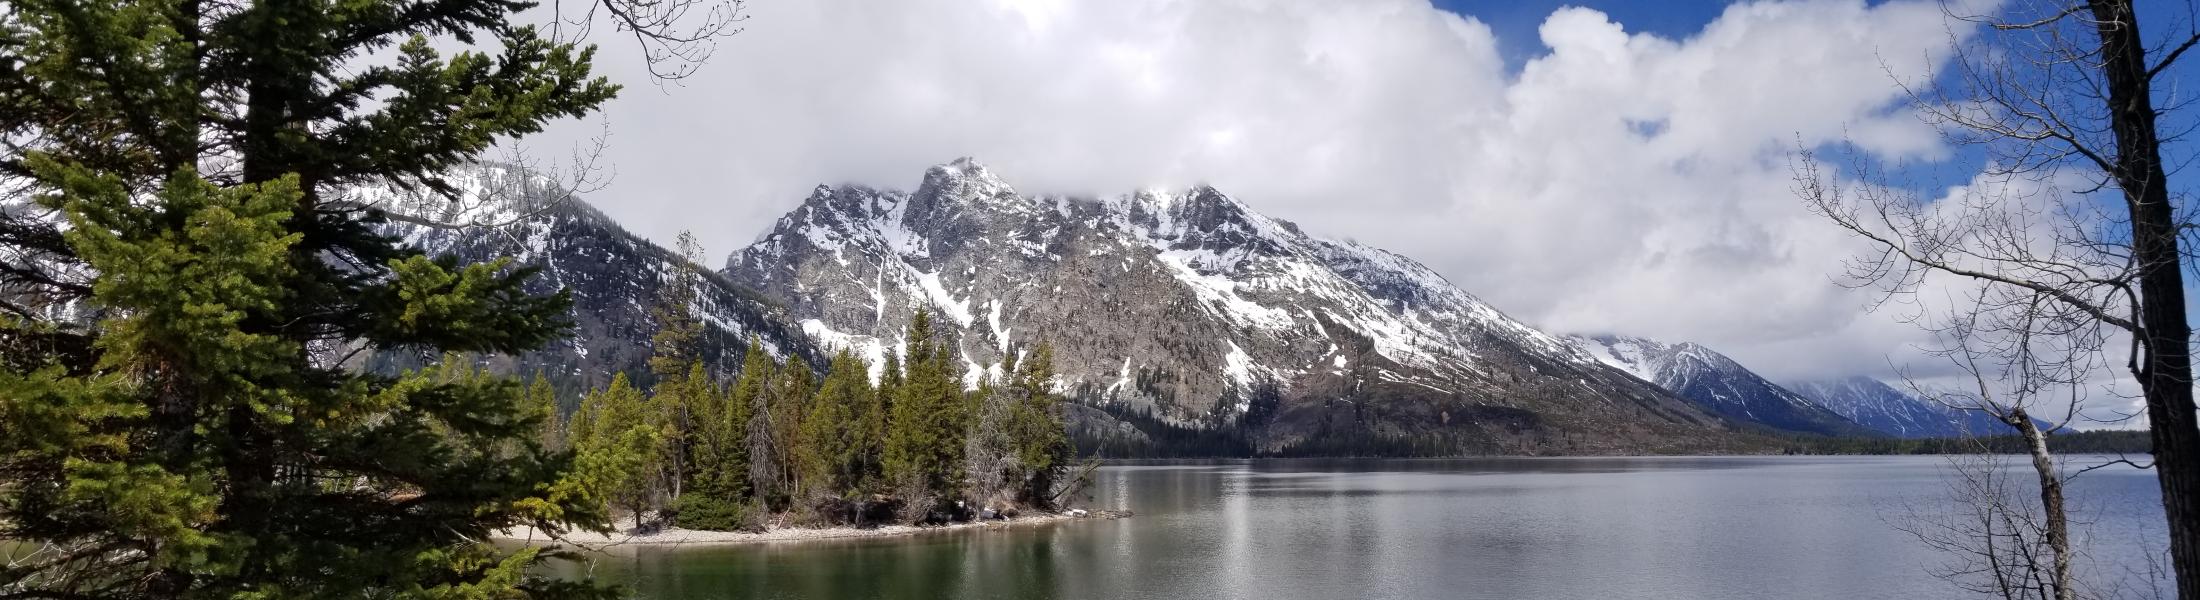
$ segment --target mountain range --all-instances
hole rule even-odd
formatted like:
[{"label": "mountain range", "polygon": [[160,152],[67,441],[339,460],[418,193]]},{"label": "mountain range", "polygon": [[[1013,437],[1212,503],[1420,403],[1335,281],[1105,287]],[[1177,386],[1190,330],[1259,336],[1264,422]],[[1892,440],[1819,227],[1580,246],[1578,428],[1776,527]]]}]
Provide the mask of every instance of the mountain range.
[{"label": "mountain range", "polygon": [[[1817,404],[1865,427],[1897,437],[1910,438],[1958,437],[1972,435],[2001,435],[2011,431],[2008,426],[1981,411],[1963,409],[1921,399],[1886,383],[1869,377],[1855,376],[1835,379],[1791,382],[1786,387]],[[2042,429],[2050,428],[2046,422],[2038,422]]]},{"label": "mountain range", "polygon": [[[1284,220],[1267,217],[1212,186],[1138,190],[1103,198],[1021,194],[975,160],[963,159],[927,169],[919,186],[909,192],[858,185],[823,186],[699,283],[695,312],[706,325],[705,360],[721,375],[738,368],[738,348],[753,338],[778,357],[850,350],[878,367],[918,310],[928,311],[957,354],[971,385],[996,370],[1004,357],[1052,345],[1057,388],[1073,399],[1072,426],[1082,442],[1123,450],[1205,435],[1250,453],[1578,454],[1747,451],[1769,449],[1782,434],[1918,437],[1994,429],[1867,379],[1777,385],[1704,346],[1618,336],[1554,336],[1506,315],[1410,258],[1357,243],[1320,237]],[[513,255],[519,265],[540,269],[538,291],[572,290],[576,336],[570,343],[507,359],[502,369],[546,373],[567,390],[600,386],[611,372],[627,372],[645,380],[654,301],[685,258],[634,235],[580,200],[558,201],[530,177],[486,165],[466,178],[476,190],[521,187],[509,200],[464,205],[386,197],[383,204],[415,221],[505,223],[509,226],[449,228],[394,221],[385,227],[430,251],[474,261]],[[373,357],[369,367],[395,368],[426,357]]]},{"label": "mountain range", "polygon": [[1877,435],[1877,431],[1753,373],[1731,358],[1698,344],[1687,342],[1667,344],[1645,338],[1606,335],[1591,337],[1574,336],[1569,339],[1596,356],[1598,360],[1687,398],[1721,415],[1782,430],[1829,435]]},{"label": "mountain range", "polygon": [[[615,373],[626,373],[641,386],[654,382],[646,366],[659,320],[650,312],[687,259],[625,230],[601,212],[534,175],[498,165],[481,165],[454,178],[465,194],[458,202],[382,189],[361,190],[366,200],[408,220],[393,220],[381,226],[383,234],[399,236],[431,255],[453,255],[467,263],[511,257],[515,266],[539,270],[529,281],[529,293],[548,294],[564,289],[571,293],[573,334],[568,341],[525,354],[495,359],[489,367],[523,376],[541,374],[556,385],[568,410],[577,404],[577,393],[606,386]],[[821,354],[813,339],[797,330],[785,309],[705,268],[691,308],[703,328],[699,351],[705,363],[721,376],[734,376],[749,339],[777,358],[800,355],[819,365]],[[362,358],[364,368],[394,369],[414,366],[437,357],[383,355]],[[452,224],[444,228],[420,223]]]}]

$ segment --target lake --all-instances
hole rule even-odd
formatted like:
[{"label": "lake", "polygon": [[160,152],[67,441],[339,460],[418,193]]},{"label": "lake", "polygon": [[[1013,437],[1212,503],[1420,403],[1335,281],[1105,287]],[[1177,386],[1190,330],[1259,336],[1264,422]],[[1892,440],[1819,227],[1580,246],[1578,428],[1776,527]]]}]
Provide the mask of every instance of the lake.
[{"label": "lake", "polygon": [[[1947,460],[1939,457],[1663,457],[1655,458],[1506,458],[1435,460],[1263,460],[1109,466],[1101,470],[1088,506],[1135,510],[1134,518],[983,531],[956,531],[897,538],[673,549],[623,549],[587,564],[559,565],[563,575],[618,582],[651,599],[758,598],[785,599],[928,598],[1007,599],[1662,598],[1728,599],[1957,597],[1959,592],[1927,570],[1948,560],[1894,527],[1921,511],[1948,506]],[[2094,580],[2142,593],[2158,585],[2147,576],[2148,555],[2166,547],[2153,472],[2114,467],[2082,475],[2070,487],[2086,552],[2079,566]]]}]

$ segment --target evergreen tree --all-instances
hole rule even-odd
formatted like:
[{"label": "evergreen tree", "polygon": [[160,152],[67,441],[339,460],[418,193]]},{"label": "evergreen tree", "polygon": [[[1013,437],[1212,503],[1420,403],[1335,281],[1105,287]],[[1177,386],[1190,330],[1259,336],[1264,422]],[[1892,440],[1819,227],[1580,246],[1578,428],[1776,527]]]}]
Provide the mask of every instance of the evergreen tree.
[{"label": "evergreen tree", "polygon": [[768,502],[784,494],[784,473],[778,452],[781,446],[775,438],[776,432],[772,420],[774,403],[776,367],[760,348],[753,348],[736,385],[733,400],[740,405],[744,424],[744,438],[747,450],[744,458],[750,496]]},{"label": "evergreen tree", "polygon": [[701,280],[700,268],[695,264],[701,257],[701,248],[689,231],[679,233],[677,248],[680,257],[667,280],[661,283],[658,304],[651,310],[661,327],[652,337],[652,354],[648,362],[656,382],[652,387],[651,404],[661,425],[656,487],[664,490],[670,502],[676,502],[695,475],[692,456],[696,442],[695,405],[711,397],[703,391],[709,386],[702,369],[699,348],[703,328],[693,313]]},{"label": "evergreen tree", "polygon": [[889,485],[899,488],[921,487],[927,471],[928,448],[935,443],[925,412],[930,409],[927,387],[935,378],[929,371],[932,365],[929,314],[921,308],[913,317],[907,332],[901,357],[904,366],[897,380],[882,386],[882,390],[890,394],[890,412],[885,433],[885,451],[883,457],[883,474]]},{"label": "evergreen tree", "polygon": [[[49,355],[36,367],[0,372],[0,461],[0,537],[58,545],[53,559],[13,563],[0,576],[13,589],[43,590],[67,597],[228,595],[252,590],[271,596],[346,597],[400,580],[445,591],[494,581],[517,587],[531,551],[508,556],[473,542],[495,529],[555,515],[599,527],[601,513],[569,501],[555,508],[536,501],[562,475],[567,458],[542,452],[504,452],[505,441],[530,438],[540,425],[511,382],[468,384],[349,372],[311,349],[334,338],[374,347],[514,352],[538,346],[562,330],[563,297],[529,298],[518,287],[526,272],[509,272],[500,263],[462,268],[403,252],[350,219],[296,209],[316,206],[301,177],[285,174],[225,188],[182,165],[142,203],[124,178],[62,157],[33,154],[27,164],[53,190],[38,201],[69,217],[68,246],[95,274],[89,304],[101,310],[83,363]],[[324,262],[331,255],[368,266],[366,275]],[[363,493],[332,481],[362,482],[389,493]],[[11,317],[7,328],[40,331]]]},{"label": "evergreen tree", "polygon": [[651,338],[652,355],[649,361],[650,369],[660,382],[678,379],[686,375],[693,364],[701,360],[700,345],[703,331],[701,322],[694,317],[694,307],[698,300],[697,291],[702,284],[702,275],[698,263],[702,257],[702,249],[690,231],[682,231],[677,238],[675,249],[679,256],[673,271],[660,286],[658,303],[651,311],[660,328]]},{"label": "evergreen tree", "polygon": [[734,497],[745,501],[754,495],[754,488],[749,478],[756,444],[750,439],[749,431],[756,413],[755,406],[764,400],[769,382],[774,372],[772,360],[759,341],[753,338],[746,351],[740,376],[727,396],[722,424],[725,443],[724,460],[714,469],[736,483]]},{"label": "evergreen tree", "polygon": [[960,487],[970,399],[963,391],[960,373],[947,346],[933,340],[929,314],[920,310],[910,325],[904,356],[906,368],[903,379],[896,384],[885,454],[886,477],[898,488],[919,490],[936,499],[948,498]]},{"label": "evergreen tree", "polygon": [[1042,343],[1020,365],[1011,363],[1008,395],[1017,400],[1009,428],[1016,455],[1016,463],[1023,471],[1018,474],[1021,483],[1020,500],[1035,507],[1051,508],[1055,488],[1074,453],[1067,434],[1062,397],[1053,392],[1052,350],[1050,344]]},{"label": "evergreen tree", "polygon": [[780,369],[770,394],[772,438],[775,448],[772,454],[778,474],[776,478],[785,485],[777,493],[790,497],[804,487],[800,478],[800,452],[804,442],[804,423],[814,392],[813,372],[807,362],[798,357],[792,357]]},{"label": "evergreen tree", "polygon": [[566,437],[566,424],[554,390],[542,373],[538,372],[534,377],[527,391],[528,404],[542,417],[541,425],[536,435],[536,441],[544,448],[554,450],[567,450]]},{"label": "evergreen tree", "polygon": [[568,419],[564,432],[564,438],[567,446],[577,451],[583,448],[593,447],[596,443],[595,435],[597,419],[596,415],[597,405],[587,402],[588,394],[583,394],[582,401]]},{"label": "evergreen tree", "polygon": [[804,423],[804,430],[798,455],[801,459],[804,480],[809,495],[843,495],[855,493],[863,484],[864,430],[856,416],[875,400],[863,362],[844,350],[834,356]]},{"label": "evergreen tree", "polygon": [[878,493],[885,492],[889,481],[886,472],[886,457],[893,418],[894,399],[899,393],[903,373],[900,361],[894,352],[884,352],[883,362],[877,384],[864,408],[857,417],[862,431],[859,446],[863,453],[860,471],[859,487],[865,492]]},{"label": "evergreen tree", "polygon": [[[178,597],[314,598],[547,595],[572,590],[525,576],[535,551],[505,553],[475,541],[518,524],[605,526],[594,485],[568,468],[592,461],[525,443],[545,425],[521,385],[492,377],[354,373],[339,360],[343,351],[508,354],[534,350],[565,333],[566,298],[525,294],[528,270],[433,259],[373,231],[385,215],[362,203],[357,186],[386,185],[455,198],[461,189],[442,176],[497,143],[538,132],[548,121],[590,113],[617,90],[589,73],[592,52],[508,22],[532,3],[512,0],[261,0],[253,2],[11,0],[0,14],[0,126],[14,151],[0,156],[0,173],[35,211],[6,210],[0,242],[8,255],[40,258],[4,268],[0,349],[0,538],[55,550],[0,567],[0,596],[71,598]],[[86,308],[59,318],[15,303]],[[482,42],[489,53],[436,50]]]},{"label": "evergreen tree", "polygon": [[966,444],[980,395],[964,391],[962,367],[949,344],[939,344],[930,355],[931,367],[925,371],[931,376],[924,386],[930,407],[927,412],[934,442],[931,446],[930,471],[928,475],[933,490],[943,495],[950,495],[963,488]]},{"label": "evergreen tree", "polygon": [[[696,405],[693,479],[689,490],[677,501],[679,526],[695,529],[732,530],[748,528],[749,478],[747,428],[750,420],[749,397],[759,394],[770,371],[769,359],[758,342],[752,339],[742,371],[742,376],[734,388],[722,390],[709,385],[693,388],[701,399]],[[691,368],[690,381],[703,379],[700,364]]]},{"label": "evergreen tree", "polygon": [[610,387],[584,396],[581,411],[589,415],[590,429],[579,442],[580,453],[600,455],[609,469],[588,475],[601,483],[610,504],[630,513],[636,527],[643,527],[645,514],[657,507],[657,459],[661,441],[661,427],[644,395],[630,384],[624,373],[615,375]]}]

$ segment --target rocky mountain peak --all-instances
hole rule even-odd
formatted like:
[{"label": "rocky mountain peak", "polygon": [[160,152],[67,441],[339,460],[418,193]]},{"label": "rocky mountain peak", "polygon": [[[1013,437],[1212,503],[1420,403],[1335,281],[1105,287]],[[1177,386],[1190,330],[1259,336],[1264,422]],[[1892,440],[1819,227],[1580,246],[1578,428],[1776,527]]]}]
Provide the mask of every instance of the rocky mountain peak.
[{"label": "rocky mountain peak", "polygon": [[822,213],[817,216],[833,222],[854,218],[867,218],[872,212],[887,207],[877,206],[877,195],[859,187],[839,187],[820,185],[813,188],[811,193],[797,209],[782,219],[792,218],[805,213]]},{"label": "rocky mountain peak", "polygon": [[1786,430],[1835,435],[1868,435],[1872,432],[1847,418],[1754,373],[1730,357],[1694,342],[1666,343],[1646,338],[1607,334],[1569,337],[1569,341],[1600,361],[1662,387],[1709,410],[1734,419]]},{"label": "rocky mountain peak", "polygon": [[[1453,428],[1521,428],[1483,437],[1538,445],[1522,432],[1611,421],[1582,411],[1639,414],[1665,427],[1700,428],[1719,422],[1658,389],[1615,372],[1559,340],[1503,315],[1414,261],[1367,246],[1321,239],[1266,216],[1213,186],[1140,190],[1105,198],[1022,195],[976,161],[963,159],[930,168],[914,193],[846,186],[819,189],[756,243],[730,256],[724,275],[788,307],[804,330],[828,347],[848,348],[876,362],[895,349],[911,314],[922,308],[940,317],[972,384],[1007,357],[1043,340],[1054,345],[1059,385],[1088,404],[1190,427],[1222,427],[1258,419],[1264,445],[1300,443],[1322,428],[1426,433]],[[1620,439],[1586,435],[1565,443],[1623,443]],[[1282,405],[1257,409],[1261,397]]]},{"label": "rocky mountain peak", "polygon": [[1030,203],[1016,193],[1010,185],[972,158],[965,157],[928,168],[921,184],[909,198],[908,213],[919,219],[930,218],[932,213],[975,207],[983,209],[1026,208]]},{"label": "rocky mountain peak", "polygon": [[[1682,364],[1695,369],[1725,372],[1746,371],[1745,367],[1727,356],[1695,342],[1681,342],[1670,346],[1668,350],[1676,361],[1682,361]],[[1640,341],[1654,347],[1656,343],[1645,340]]]}]

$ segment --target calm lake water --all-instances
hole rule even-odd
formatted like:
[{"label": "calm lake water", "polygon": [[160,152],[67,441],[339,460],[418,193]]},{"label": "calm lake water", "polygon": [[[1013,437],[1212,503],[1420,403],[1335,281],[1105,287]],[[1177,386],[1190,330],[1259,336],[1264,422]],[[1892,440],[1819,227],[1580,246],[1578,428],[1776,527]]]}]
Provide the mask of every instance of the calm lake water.
[{"label": "calm lake water", "polygon": [[[626,550],[558,570],[625,584],[646,599],[718,598],[827,599],[915,598],[1014,599],[1658,598],[1698,599],[1958,597],[1960,593],[1927,571],[1945,560],[1893,526],[1919,510],[1946,506],[1948,461],[1935,457],[1718,457],[1407,460],[1271,460],[1115,466],[1102,469],[1089,506],[1135,510],[1135,518],[989,531],[957,531],[901,538],[703,548]],[[2128,592],[2146,592],[2148,555],[2164,548],[2156,483],[2151,472],[2112,467],[2078,477],[2071,489],[2089,556],[2080,564],[2097,580],[2120,582]]]}]

